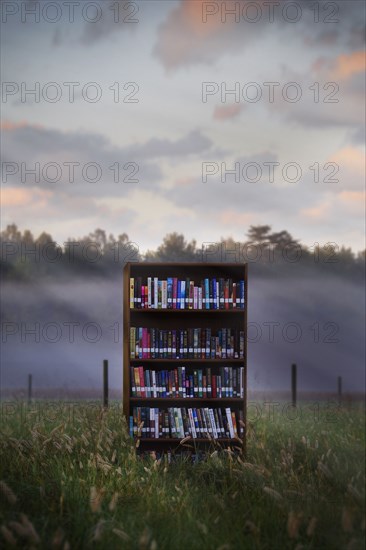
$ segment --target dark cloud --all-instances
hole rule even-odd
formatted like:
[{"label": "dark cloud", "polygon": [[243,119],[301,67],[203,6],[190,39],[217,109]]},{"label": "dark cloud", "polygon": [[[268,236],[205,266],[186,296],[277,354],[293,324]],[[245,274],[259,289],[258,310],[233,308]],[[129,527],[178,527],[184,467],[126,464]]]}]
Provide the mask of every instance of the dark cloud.
[{"label": "dark cloud", "polygon": [[[95,23],[86,21],[83,26],[83,30],[80,42],[87,46],[104,39],[114,33],[125,31],[134,31],[139,21],[139,5],[138,1],[132,2],[129,0],[119,0],[119,2],[109,3],[99,3],[101,16]],[[92,19],[98,17],[97,13],[88,16]]]},{"label": "dark cloud", "polygon": [[349,138],[351,142],[357,145],[364,145],[365,143],[365,136],[366,138],[365,132],[365,128],[364,124],[360,123],[360,125],[354,130],[350,132],[349,137]]},{"label": "dark cloud", "polygon": [[[145,188],[150,190],[162,180],[162,172],[157,159],[184,157],[201,154],[212,149],[212,141],[197,130],[175,141],[164,139],[152,138],[144,143],[137,143],[124,147],[115,147],[105,136],[83,132],[66,132],[34,126],[23,125],[4,132],[3,145],[3,162],[25,163],[27,169],[34,168],[36,162],[40,163],[41,170],[48,163],[57,163],[62,168],[62,177],[59,182],[51,183],[46,180],[56,176],[56,169],[50,168],[50,173],[37,184],[31,175],[27,176],[25,183],[31,185],[38,185],[45,189],[76,195],[98,196],[102,197],[126,195],[137,186],[130,180],[138,178],[138,189]],[[98,182],[78,181],[77,174],[82,174],[82,168],[88,163],[96,163],[100,166],[103,178]],[[76,174],[74,183],[69,181],[70,168],[63,164],[67,162],[77,162],[81,165],[74,168]],[[20,184],[20,167],[17,174],[8,178],[7,184]],[[118,161],[120,170],[119,183],[115,181],[116,167]],[[93,178],[96,173],[91,167],[90,175],[85,178]],[[122,179],[126,185],[120,184]]]},{"label": "dark cloud", "polygon": [[52,45],[56,47],[60,46],[62,42],[62,32],[60,27],[57,27],[54,32],[52,41]]},{"label": "dark cloud", "polygon": [[211,149],[212,145],[212,141],[198,130],[193,130],[186,136],[175,141],[167,139],[152,138],[147,142],[138,146],[132,146],[128,149],[132,152],[136,150],[138,155],[144,158],[178,157],[193,155],[197,155]]}]

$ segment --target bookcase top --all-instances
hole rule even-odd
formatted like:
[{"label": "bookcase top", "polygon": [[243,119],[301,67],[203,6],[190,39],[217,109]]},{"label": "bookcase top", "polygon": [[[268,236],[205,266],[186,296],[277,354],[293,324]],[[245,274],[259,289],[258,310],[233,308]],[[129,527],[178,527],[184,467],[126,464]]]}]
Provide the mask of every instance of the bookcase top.
[{"label": "bookcase top", "polygon": [[203,268],[207,267],[212,268],[226,268],[232,268],[236,267],[241,268],[248,266],[248,263],[240,262],[126,262],[125,267],[137,266],[146,267],[150,266],[153,267],[187,267],[196,267]]}]

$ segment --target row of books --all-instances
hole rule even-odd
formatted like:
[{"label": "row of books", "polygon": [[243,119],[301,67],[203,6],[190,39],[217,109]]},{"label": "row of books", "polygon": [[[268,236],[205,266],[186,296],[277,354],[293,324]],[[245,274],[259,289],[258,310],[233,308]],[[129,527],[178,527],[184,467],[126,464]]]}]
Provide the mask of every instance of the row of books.
[{"label": "row of books", "polygon": [[130,435],[143,438],[152,438],[156,439],[163,438],[182,439],[189,436],[194,439],[199,438],[210,438],[214,439],[243,437],[244,433],[243,416],[243,411],[233,411],[228,407],[224,409],[218,408],[196,408],[174,407],[165,409],[144,407],[134,407],[132,416],[129,419],[129,425]]},{"label": "row of books", "polygon": [[214,359],[243,358],[245,341],[244,332],[237,329],[227,328],[218,329],[217,334],[213,334],[211,328],[200,328],[174,329],[170,330],[154,328],[138,327],[130,327],[130,359],[137,359]]},{"label": "row of books", "polygon": [[142,366],[131,367],[130,366],[130,373],[131,397],[152,398],[229,398],[233,397],[244,398],[244,367],[239,367],[221,366],[214,372],[219,372],[219,374],[212,374],[211,366],[204,369],[192,369],[181,366],[171,370],[152,370],[146,369]]},{"label": "row of books", "polygon": [[181,280],[175,277],[171,277],[161,280],[156,277],[147,277],[147,280],[140,277],[130,278],[130,309],[192,309],[197,310],[208,309],[229,309],[238,308],[243,309],[245,302],[245,295],[244,280],[240,280],[235,282],[230,278],[206,278],[200,281],[200,285],[195,285],[195,281],[188,278]]}]

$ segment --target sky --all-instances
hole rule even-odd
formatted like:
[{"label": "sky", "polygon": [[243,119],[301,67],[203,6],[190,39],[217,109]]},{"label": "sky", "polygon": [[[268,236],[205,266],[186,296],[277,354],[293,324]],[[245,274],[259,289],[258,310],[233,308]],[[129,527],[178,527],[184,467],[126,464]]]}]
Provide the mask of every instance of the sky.
[{"label": "sky", "polygon": [[176,231],[200,243],[228,237],[243,241],[250,225],[269,224],[275,232],[285,229],[307,246],[334,242],[357,251],[364,249],[364,152],[365,88],[364,3],[359,1],[323,2],[243,1],[207,2],[199,0],[153,1],[62,2],[7,1],[1,2],[2,136],[2,168],[1,201],[2,227],[15,222],[21,230],[30,229],[36,236],[47,230],[60,245],[69,237],[77,239],[100,227],[117,236],[125,232],[143,251],[157,247],[166,234]]}]

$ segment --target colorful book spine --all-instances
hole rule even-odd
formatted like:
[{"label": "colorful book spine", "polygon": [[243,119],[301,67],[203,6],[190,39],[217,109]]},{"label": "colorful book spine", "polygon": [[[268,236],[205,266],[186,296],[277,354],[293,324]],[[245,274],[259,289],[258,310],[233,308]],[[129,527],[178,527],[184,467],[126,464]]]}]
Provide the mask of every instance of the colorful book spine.
[{"label": "colorful book spine", "polygon": [[134,368],[132,367],[130,367],[130,381],[131,395],[132,397],[136,397],[136,388],[134,372]]},{"label": "colorful book spine", "polygon": [[172,309],[173,307],[173,278],[169,277],[167,280],[167,307],[168,309]]},{"label": "colorful book spine", "polygon": [[189,301],[188,308],[190,309],[194,309],[194,302],[195,304],[194,295],[194,282],[195,281],[191,280],[189,282]]},{"label": "colorful book spine", "polygon": [[135,297],[134,278],[130,278],[130,307],[132,310],[135,306]]},{"label": "colorful book spine", "polygon": [[151,309],[152,307],[152,278],[150,277],[148,277],[147,282],[147,289],[148,301],[147,299],[148,308]]},{"label": "colorful book spine", "polygon": [[245,284],[244,280],[241,280],[240,283],[240,307],[243,308],[244,308],[245,304],[245,293],[244,295],[245,289]]},{"label": "colorful book spine", "polygon": [[206,307],[206,309],[210,309],[210,290],[209,279],[207,278],[206,277],[204,281],[205,287]]},{"label": "colorful book spine", "polygon": [[186,281],[182,279],[180,287],[181,291],[180,298],[180,309],[185,309],[186,291]]},{"label": "colorful book spine", "polygon": [[179,279],[177,282],[177,294],[176,309],[181,309],[181,282]]},{"label": "colorful book spine", "polygon": [[162,296],[161,301],[162,305],[161,306],[162,309],[167,309],[168,305],[168,301],[167,284],[167,280],[162,280],[161,283],[161,292]]},{"label": "colorful book spine", "polygon": [[161,280],[157,277],[148,276],[145,281],[140,275],[139,277],[130,277],[130,293],[129,300],[131,309],[221,309],[244,308],[245,304],[245,284],[244,280],[235,281],[231,278],[206,278],[201,280],[199,285],[195,285],[195,281],[189,278],[181,280],[175,277],[171,277]]},{"label": "colorful book spine", "polygon": [[173,290],[172,303],[172,307],[173,309],[177,309],[177,290],[178,280],[175,276],[175,278],[173,278]]},{"label": "colorful book spine", "polygon": [[225,281],[224,284],[224,299],[225,309],[228,310],[229,308],[229,286],[228,281]]},{"label": "colorful book spine", "polygon": [[235,435],[233,423],[230,407],[225,409],[226,417],[228,422],[228,426],[231,439],[235,437]]}]

